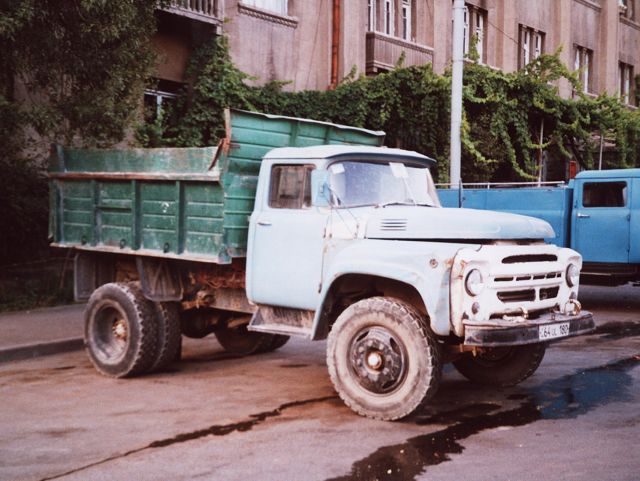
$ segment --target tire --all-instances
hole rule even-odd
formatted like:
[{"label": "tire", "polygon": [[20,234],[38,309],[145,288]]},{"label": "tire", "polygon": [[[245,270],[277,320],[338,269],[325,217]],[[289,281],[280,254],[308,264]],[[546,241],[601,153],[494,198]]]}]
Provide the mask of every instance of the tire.
[{"label": "tire", "polygon": [[243,324],[232,328],[224,327],[216,330],[215,334],[218,341],[226,351],[234,355],[243,356],[265,351],[269,349],[273,341],[274,335],[265,333],[253,332],[247,329],[248,324]]},{"label": "tire", "polygon": [[474,357],[471,353],[467,353],[453,362],[454,367],[466,378],[475,383],[501,387],[513,386],[523,381],[532,375],[540,365],[546,350],[546,344],[537,344],[492,348]]},{"label": "tire", "polygon": [[289,341],[290,337],[286,335],[275,334],[270,344],[258,352],[271,352],[276,350],[282,347]]},{"label": "tire", "polygon": [[329,334],[327,349],[327,361],[329,373],[335,389],[346,405],[360,415],[381,420],[396,420],[407,416],[429,401],[436,393],[441,378],[442,368],[439,349],[434,336],[419,313],[411,305],[396,299],[381,297],[374,297],[359,301],[349,307],[338,317]]},{"label": "tire", "polygon": [[180,356],[181,342],[181,331],[178,304],[169,302],[156,302],[154,306],[157,325],[158,336],[157,351],[156,357],[150,371],[159,371],[165,368]]},{"label": "tire", "polygon": [[151,368],[156,358],[158,338],[157,323],[153,304],[144,297],[140,288],[135,283],[108,283],[95,290],[89,299],[85,312],[85,346],[91,361],[98,371],[107,376],[119,378],[142,374]]}]

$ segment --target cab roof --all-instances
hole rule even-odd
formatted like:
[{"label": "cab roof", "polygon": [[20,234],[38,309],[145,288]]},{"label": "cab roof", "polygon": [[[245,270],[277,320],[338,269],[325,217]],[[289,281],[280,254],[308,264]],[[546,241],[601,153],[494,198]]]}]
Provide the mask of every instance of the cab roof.
[{"label": "cab roof", "polygon": [[291,147],[277,148],[270,151],[264,157],[265,160],[275,159],[280,160],[299,160],[324,159],[328,160],[349,159],[357,159],[362,160],[368,158],[378,160],[383,160],[387,158],[394,159],[411,161],[429,166],[435,165],[436,161],[431,158],[416,152],[401,149],[382,147],[361,146],[349,145],[319,145],[321,146],[299,147]]},{"label": "cab roof", "polygon": [[640,178],[640,168],[631,168],[629,169],[622,169],[600,170],[596,170],[584,171],[577,174],[576,179],[611,179],[634,178]]}]

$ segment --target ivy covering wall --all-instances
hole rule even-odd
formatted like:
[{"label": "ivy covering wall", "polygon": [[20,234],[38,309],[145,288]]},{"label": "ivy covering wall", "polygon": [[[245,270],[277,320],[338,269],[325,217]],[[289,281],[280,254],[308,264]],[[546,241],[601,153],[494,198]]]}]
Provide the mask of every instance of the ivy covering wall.
[{"label": "ivy covering wall", "polygon": [[[531,180],[537,178],[540,149],[548,153],[548,178],[565,180],[567,160],[576,159],[583,168],[592,168],[597,164],[601,133],[608,152],[606,168],[622,168],[639,166],[640,113],[622,105],[617,98],[605,95],[595,98],[583,95],[577,76],[563,65],[557,52],[552,55],[544,55],[520,71],[507,73],[473,63],[466,64],[464,74],[464,100],[462,177],[465,182]],[[194,56],[189,71],[192,82],[173,110],[155,124],[141,127],[138,137],[143,145],[203,146],[215,144],[224,131],[221,113],[226,106],[315,119],[386,131],[388,145],[414,150],[438,159],[438,179],[444,183],[448,178],[451,73],[435,74],[430,65],[405,68],[399,65],[393,71],[372,77],[356,76],[355,72],[342,81],[335,90],[287,92],[285,82],[274,82],[258,88],[246,85],[247,76],[232,64],[225,37],[219,37],[200,49]],[[560,98],[557,89],[558,82],[568,82],[576,92],[573,99]]]}]

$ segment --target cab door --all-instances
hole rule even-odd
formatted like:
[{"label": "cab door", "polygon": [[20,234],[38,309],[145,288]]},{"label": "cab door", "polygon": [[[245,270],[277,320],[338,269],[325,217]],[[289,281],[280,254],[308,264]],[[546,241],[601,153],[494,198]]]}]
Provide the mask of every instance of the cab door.
[{"label": "cab door", "polygon": [[254,210],[250,222],[250,254],[247,279],[247,294],[254,303],[301,309],[313,310],[317,307],[322,270],[324,235],[328,214],[311,205],[311,172],[314,166],[298,164],[273,165],[270,170],[269,191],[261,208]]},{"label": "cab door", "polygon": [[628,179],[619,179],[601,180],[581,179],[576,181],[576,188],[572,218],[572,247],[582,255],[585,262],[612,263],[628,263],[630,247],[630,224],[631,214],[630,203],[632,186]]}]

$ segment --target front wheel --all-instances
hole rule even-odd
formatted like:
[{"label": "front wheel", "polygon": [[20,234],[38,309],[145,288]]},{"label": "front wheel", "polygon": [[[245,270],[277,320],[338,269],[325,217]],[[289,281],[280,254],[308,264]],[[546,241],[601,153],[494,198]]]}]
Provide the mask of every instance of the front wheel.
[{"label": "front wheel", "polygon": [[338,317],[328,337],[327,362],[330,376],[336,390],[344,402],[359,415],[382,420],[395,420],[409,415],[434,396],[439,384],[442,370],[439,350],[434,336],[424,322],[421,315],[410,305],[399,300],[381,297],[376,297],[362,300],[350,306]]},{"label": "front wheel", "polygon": [[476,383],[502,387],[513,386],[523,381],[532,375],[538,368],[544,356],[547,345],[538,343],[527,345],[490,348],[474,356],[470,353],[465,354],[453,362],[454,367],[466,378]]}]

